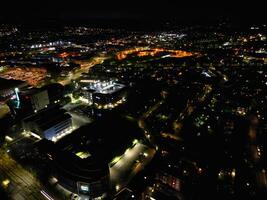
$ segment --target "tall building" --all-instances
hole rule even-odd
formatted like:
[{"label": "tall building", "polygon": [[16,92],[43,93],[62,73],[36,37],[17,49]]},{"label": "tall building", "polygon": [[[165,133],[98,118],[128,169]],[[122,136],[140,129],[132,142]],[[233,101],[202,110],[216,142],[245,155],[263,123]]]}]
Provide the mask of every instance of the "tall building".
[{"label": "tall building", "polygon": [[19,92],[19,96],[21,100],[21,105],[20,107],[26,111],[30,112],[31,111],[37,112],[47,107],[49,104],[50,103],[48,94],[47,90],[39,89],[33,88],[35,89],[31,89],[23,90]]},{"label": "tall building", "polygon": [[50,104],[52,104],[60,102],[60,101],[64,96],[64,86],[58,83],[54,83],[52,84],[46,85],[42,87],[43,90],[47,90],[48,95]]},{"label": "tall building", "polygon": [[32,95],[31,96],[31,101],[34,111],[38,111],[43,109],[47,107],[46,106],[50,103],[49,102],[48,94],[46,90],[45,90],[38,92]]}]

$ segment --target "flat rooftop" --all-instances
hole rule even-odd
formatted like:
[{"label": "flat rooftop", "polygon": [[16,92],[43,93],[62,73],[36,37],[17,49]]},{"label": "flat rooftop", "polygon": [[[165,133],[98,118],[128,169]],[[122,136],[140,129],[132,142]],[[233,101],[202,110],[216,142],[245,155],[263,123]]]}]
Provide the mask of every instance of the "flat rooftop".
[{"label": "flat rooftop", "polygon": [[76,130],[55,143],[44,139],[37,144],[42,151],[52,155],[53,161],[57,167],[60,173],[68,177],[82,181],[96,181],[110,173],[108,165],[114,157],[122,155],[128,147],[132,146],[134,140],[143,138],[142,130],[135,124],[134,124],[123,117],[115,115],[109,115],[99,120],[84,126]]},{"label": "flat rooftop", "polygon": [[132,145],[134,140],[136,139],[138,140],[143,138],[142,131],[134,124],[129,121],[123,117],[112,115],[103,118],[88,125],[82,127],[76,130],[71,134],[58,141],[56,145],[64,151],[67,151],[77,155],[79,157],[92,157],[96,157],[95,156],[108,163],[116,156],[123,154],[125,150]]},{"label": "flat rooftop", "polygon": [[60,108],[61,107],[54,106],[56,107],[52,107],[39,112],[40,113],[35,114],[24,119],[22,120],[26,123],[30,122],[34,122],[39,125],[42,130],[45,130],[60,122],[61,121],[71,118],[71,117],[65,110]]},{"label": "flat rooftop", "polygon": [[[118,91],[126,87],[125,86],[125,85],[118,83],[114,81],[102,81],[98,80],[91,81],[93,80],[88,80],[88,85],[83,88],[86,88],[88,90],[92,90],[96,92],[94,93],[109,94],[116,93]],[[82,83],[86,83],[84,81],[84,79]]]}]

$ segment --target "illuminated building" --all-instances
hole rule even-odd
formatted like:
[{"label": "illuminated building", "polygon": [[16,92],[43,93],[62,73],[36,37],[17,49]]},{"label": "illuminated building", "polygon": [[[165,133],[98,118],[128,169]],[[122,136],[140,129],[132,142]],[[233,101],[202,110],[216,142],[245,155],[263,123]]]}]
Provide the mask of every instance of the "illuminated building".
[{"label": "illuminated building", "polygon": [[50,141],[46,140],[41,140],[38,145],[39,150],[46,155],[51,162],[51,166],[53,166],[53,174],[56,178],[61,186],[70,191],[81,196],[89,197],[89,199],[94,199],[96,198],[103,199],[106,197],[109,190],[109,171],[108,164],[97,160],[92,152],[88,152],[76,149],[71,145],[72,148],[66,149],[62,148],[62,144],[55,144]]},{"label": "illuminated building", "polygon": [[31,132],[38,135],[42,138],[45,138],[49,140],[56,141],[60,138],[71,132],[72,128],[72,122],[71,117],[69,114],[65,113],[65,110],[61,109],[58,107],[54,107],[38,112],[38,113],[28,117],[23,120],[23,126],[24,130]]},{"label": "illuminated building", "polygon": [[80,83],[82,86],[81,88],[84,98],[88,99],[91,102],[99,108],[103,108],[106,109],[115,107],[120,104],[124,102],[126,98],[125,85],[116,82],[112,80],[107,81],[93,80],[81,80]]},{"label": "illuminated building", "polygon": [[17,93],[19,90],[19,89],[24,87],[27,86],[27,83],[23,81],[15,80],[9,80],[0,78],[0,101],[6,101],[10,99],[16,99],[16,101],[20,101],[19,100]]},{"label": "illuminated building", "polygon": [[[46,157],[53,172],[53,176],[58,180],[58,184],[62,186],[66,189],[85,198],[94,199],[109,199],[111,191],[110,170],[114,161],[118,162],[118,158],[126,152],[126,149],[133,147],[138,141],[142,140],[143,136],[141,132],[137,127],[133,127],[131,123],[124,118],[115,116],[110,116],[80,128],[55,143],[46,140],[42,140],[37,144],[42,158]],[[112,134],[107,131],[112,129]],[[126,132],[130,134],[125,134]]]}]

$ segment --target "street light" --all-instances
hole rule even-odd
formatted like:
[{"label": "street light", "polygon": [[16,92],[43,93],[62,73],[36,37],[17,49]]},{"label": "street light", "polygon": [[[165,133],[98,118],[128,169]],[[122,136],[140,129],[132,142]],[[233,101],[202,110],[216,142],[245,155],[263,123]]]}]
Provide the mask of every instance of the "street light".
[{"label": "street light", "polygon": [[119,191],[120,187],[119,185],[116,185],[115,189],[116,187],[116,191]]}]

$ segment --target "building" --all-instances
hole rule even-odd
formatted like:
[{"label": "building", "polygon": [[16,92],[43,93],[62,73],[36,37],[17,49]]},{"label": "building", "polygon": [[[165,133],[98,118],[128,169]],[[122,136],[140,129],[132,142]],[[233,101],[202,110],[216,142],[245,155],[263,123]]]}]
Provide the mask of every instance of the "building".
[{"label": "building", "polygon": [[181,193],[177,193],[177,191],[171,188],[167,185],[159,181],[155,181],[152,186],[146,188],[145,192],[142,195],[142,200],[163,200],[161,199],[168,200],[183,200],[185,199]]},{"label": "building", "polygon": [[159,150],[148,167],[145,171],[145,177],[142,181],[146,181],[145,189],[143,191],[142,195],[142,199],[155,199],[159,200],[163,199],[170,200],[175,200],[194,199],[197,190],[199,186],[198,181],[203,177],[205,169],[203,167],[199,167],[199,165],[197,161],[185,158],[184,153],[179,150],[183,148],[182,142],[179,146],[177,142],[175,146],[170,140],[162,140],[166,142],[160,141],[160,145],[158,147]]},{"label": "building", "polygon": [[140,140],[144,137],[137,127],[132,127],[131,123],[122,117],[110,116],[107,118],[105,117],[88,125],[81,127],[55,143],[47,140],[41,140],[37,145],[42,158],[47,157],[48,162],[54,177],[57,179],[59,185],[60,185],[66,189],[85,198],[98,200],[105,199],[110,199],[110,197],[114,188],[111,187],[110,174],[110,164],[114,159],[123,154],[127,149],[133,145],[133,140]]},{"label": "building", "polygon": [[20,107],[28,112],[31,111],[37,112],[47,107],[50,103],[48,94],[47,90],[42,89],[32,88],[33,89],[29,89],[23,90],[19,92],[19,96],[21,101],[21,103]]},{"label": "building", "polygon": [[32,105],[34,110],[34,111],[38,111],[43,109],[46,108],[49,103],[49,101],[48,94],[46,90],[42,90],[44,91],[35,92],[37,93],[33,94],[30,96]]},{"label": "building", "polygon": [[53,174],[52,174],[57,180],[60,185],[66,189],[80,196],[89,197],[89,199],[104,199],[107,197],[109,190],[109,172],[108,163],[102,162],[97,159],[96,155],[91,152],[85,150],[74,148],[70,144],[70,148],[66,148],[62,143],[59,145],[47,140],[42,140],[37,144],[40,152],[50,160],[50,167],[52,168]]},{"label": "building", "polygon": [[113,80],[106,80],[86,79],[81,79],[80,82],[81,89],[84,99],[85,97],[88,101],[93,103],[96,107],[102,109],[100,108],[108,109],[113,108],[124,102],[126,99],[126,94],[125,85],[119,83]]},{"label": "building", "polygon": [[17,80],[9,80],[1,78],[0,79],[0,102],[5,102],[11,99],[15,99],[18,103],[19,101],[18,93],[20,89],[27,86],[27,83],[23,81]]},{"label": "building", "polygon": [[72,128],[72,122],[71,115],[70,115],[64,112],[66,111],[57,107],[52,107],[47,109],[46,109],[39,112],[24,119],[23,120],[22,124],[25,131],[28,131],[33,133],[37,135],[41,138],[45,138],[49,140],[55,141],[62,137],[71,132]]},{"label": "building", "polygon": [[48,95],[50,104],[54,104],[60,102],[60,100],[64,98],[64,86],[58,83],[54,83],[52,84],[46,85],[42,87],[43,90],[47,90]]},{"label": "building", "polygon": [[64,88],[61,84],[56,83],[52,84],[46,85],[41,88],[29,88],[22,90],[19,91],[18,94],[20,101],[20,106],[18,107],[22,113],[24,112],[31,113],[35,112],[35,113],[41,110],[53,105],[53,104],[57,104],[61,102],[61,101],[64,97]]}]

